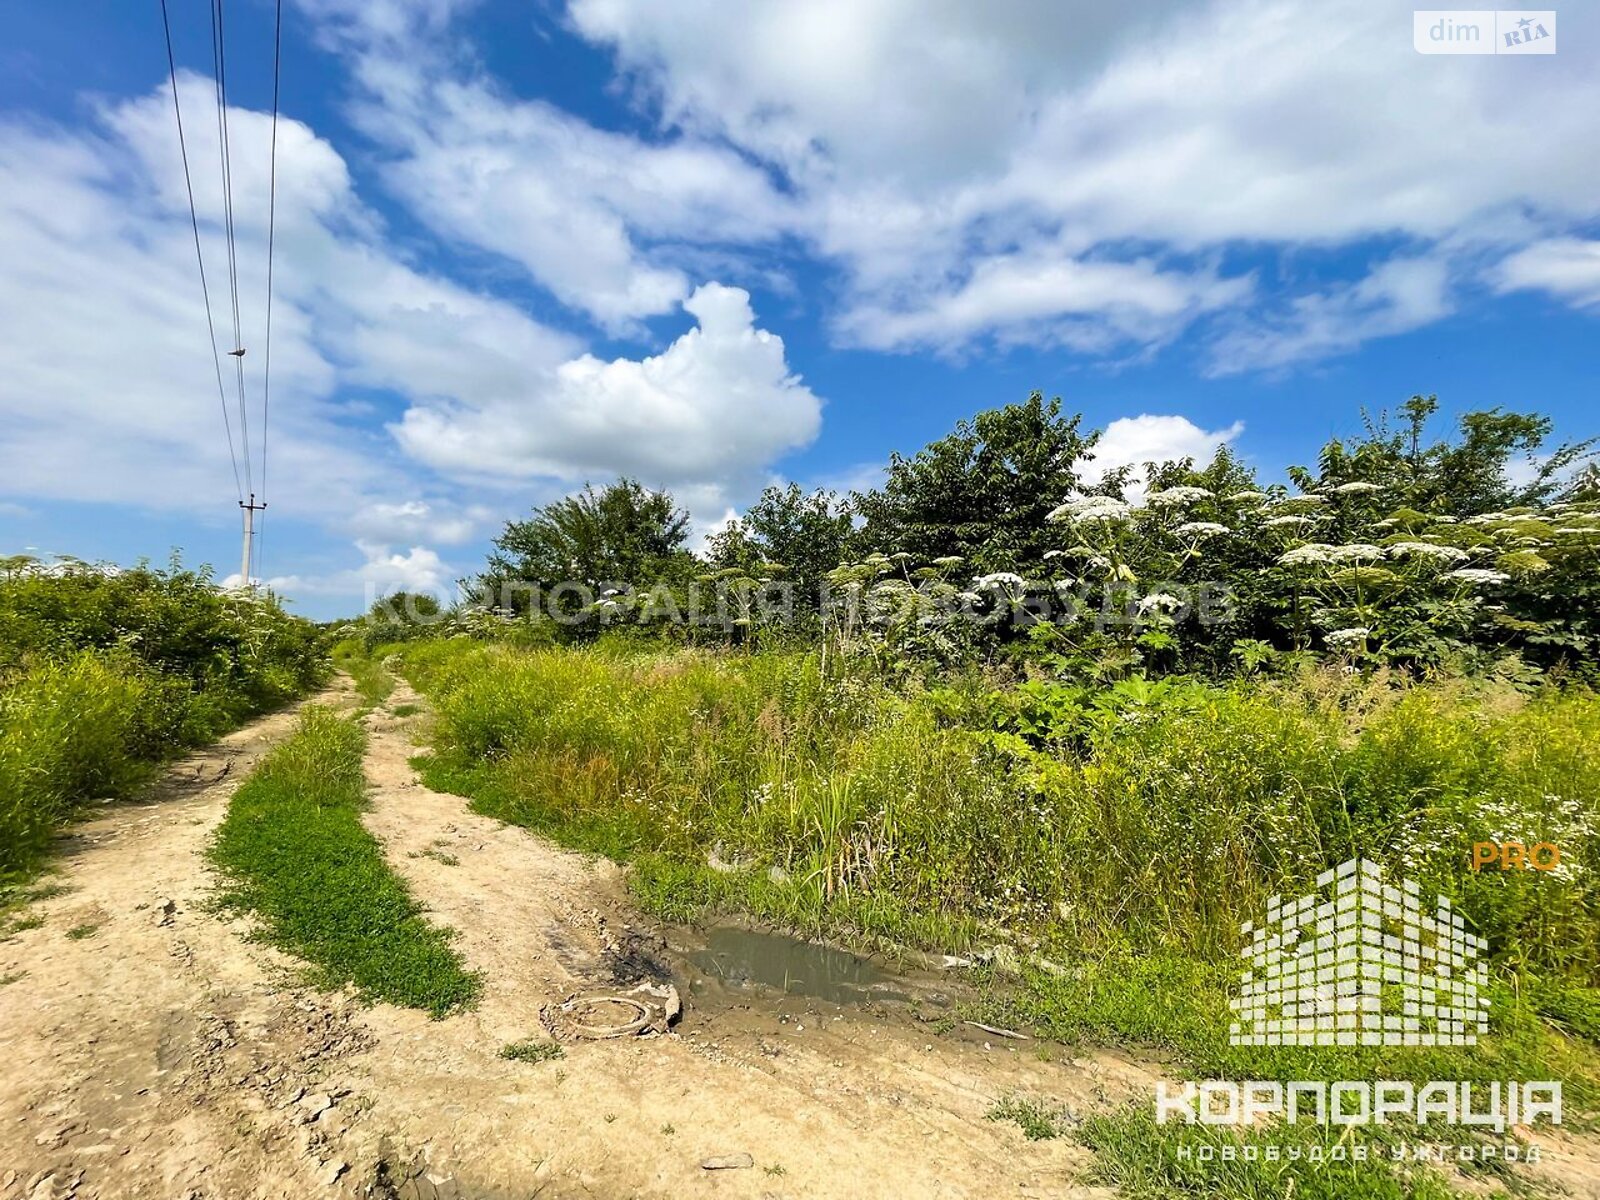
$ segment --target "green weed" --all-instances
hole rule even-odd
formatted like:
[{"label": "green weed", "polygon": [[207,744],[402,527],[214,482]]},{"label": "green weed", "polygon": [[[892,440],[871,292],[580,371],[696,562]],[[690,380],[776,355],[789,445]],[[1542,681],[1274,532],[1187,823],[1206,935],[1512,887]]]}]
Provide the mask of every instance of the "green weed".
[{"label": "green weed", "polygon": [[0,938],[8,938],[14,934],[40,928],[45,924],[43,916],[35,914],[29,916],[8,918],[0,916]]},{"label": "green weed", "polygon": [[143,567],[114,573],[68,562],[47,571],[13,559],[0,578],[0,881],[29,877],[45,856],[52,834],[88,801],[129,797],[149,776],[154,765],[187,746],[202,744],[255,713],[301,694],[322,679],[325,663],[322,635],[311,623],[289,616],[274,599],[218,590],[207,573]]},{"label": "green weed", "polygon": [[1065,1108],[1050,1101],[1022,1096],[1009,1096],[997,1101],[985,1115],[988,1121],[1011,1121],[1017,1125],[1028,1140],[1044,1140],[1056,1138],[1067,1131],[1072,1122]]},{"label": "green weed", "polygon": [[333,648],[332,657],[335,665],[350,675],[365,708],[370,710],[381,706],[394,690],[395,682],[391,674],[385,669],[377,655],[367,649],[360,639],[351,638],[340,642]]},{"label": "green weed", "polygon": [[439,845],[432,845],[411,856],[427,858],[447,866],[459,866],[459,858],[445,850]]},{"label": "green weed", "polygon": [[564,1049],[559,1043],[528,1040],[524,1040],[508,1044],[499,1050],[499,1057],[509,1060],[536,1064],[561,1059],[566,1055]]}]

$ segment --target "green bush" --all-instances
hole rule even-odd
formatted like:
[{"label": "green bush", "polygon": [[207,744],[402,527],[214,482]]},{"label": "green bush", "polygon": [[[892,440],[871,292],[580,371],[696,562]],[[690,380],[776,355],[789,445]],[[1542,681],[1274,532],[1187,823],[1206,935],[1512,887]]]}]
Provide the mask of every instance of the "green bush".
[{"label": "green bush", "polygon": [[124,797],[148,774],[149,766],[184,747],[208,741],[252,714],[301,694],[322,679],[327,668],[321,634],[308,622],[288,615],[275,600],[219,591],[205,573],[142,568],[123,572],[71,564],[47,570],[8,559],[0,573],[0,877],[28,870],[43,852],[53,830],[87,800]]},{"label": "green bush", "polygon": [[289,615],[274,598],[218,589],[207,571],[188,571],[176,563],[163,570],[143,566],[127,571],[67,563],[46,570],[23,564],[0,572],[0,683],[38,660],[57,660],[80,650],[124,651],[160,674],[185,681],[203,700],[196,703],[187,732],[197,737],[210,736],[245,714],[296,695],[320,680],[325,654],[322,635],[312,623]]},{"label": "green bush", "polygon": [[25,862],[42,851],[54,829],[82,799],[122,796],[143,776],[141,756],[160,744],[175,715],[160,677],[127,662],[115,663],[91,652],[80,652],[61,662],[43,664],[22,676],[0,696],[0,873]]}]

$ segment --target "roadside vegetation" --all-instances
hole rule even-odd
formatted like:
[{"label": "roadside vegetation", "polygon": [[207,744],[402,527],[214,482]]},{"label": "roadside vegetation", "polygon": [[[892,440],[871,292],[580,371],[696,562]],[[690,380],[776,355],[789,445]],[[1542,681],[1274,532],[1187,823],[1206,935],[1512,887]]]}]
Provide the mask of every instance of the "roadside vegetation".
[{"label": "roadside vegetation", "polygon": [[[1600,846],[1587,798],[1600,793],[1600,699],[1584,688],[1525,695],[1507,686],[1453,681],[1407,683],[1313,668],[1291,678],[1231,683],[1122,682],[1101,688],[1086,709],[1046,688],[986,690],[979,677],[932,689],[850,673],[822,675],[817,655],[775,653],[728,657],[700,651],[640,652],[637,648],[523,651],[456,640],[412,645],[402,661],[438,712],[432,776],[466,790],[490,814],[539,829],[570,845],[642,863],[640,888],[664,876],[663,904],[783,898],[785,916],[815,927],[826,919],[894,937],[978,936],[985,926],[1059,940],[1091,953],[1182,949],[1199,957],[1233,957],[1241,924],[1333,863],[1361,855],[1446,895],[1487,939],[1496,962],[1587,982],[1600,981],[1600,921],[1584,864]],[[1469,845],[1505,833],[1510,822],[1563,847],[1567,863],[1553,871],[1467,871]],[[744,874],[771,884],[754,892],[738,886]]]},{"label": "roadside vegetation", "polygon": [[[983,962],[983,1019],[1064,1041],[1156,1047],[1189,1075],[1257,1078],[1563,1079],[1570,1125],[1593,1122],[1600,1093],[1600,697],[1600,484],[1584,444],[1545,448],[1548,421],[1504,412],[1466,414],[1450,437],[1428,440],[1436,402],[1419,397],[1278,483],[1264,483],[1225,450],[1204,467],[1185,460],[1093,474],[1094,436],[1039,396],[976,418],[911,458],[895,457],[883,488],[847,498],[776,487],[693,557],[671,500],[629,481],[584,493],[510,524],[467,603],[420,618],[409,601],[351,631],[363,649],[393,660],[436,709],[428,782],[469,796],[479,810],[631,864],[630,883],[643,906],[674,920],[735,911],[814,932],[962,952]],[[1239,1051],[1226,1044],[1242,922],[1260,919],[1269,896],[1308,892],[1325,869],[1359,855],[1448,898],[1488,946],[1491,1037],[1463,1049]],[[1060,1127],[1097,1149],[1101,1177],[1133,1195],[1448,1195],[1443,1174],[1376,1161],[1331,1174],[1302,1164],[1242,1163],[1224,1180],[1174,1156],[1182,1132],[1133,1111]],[[1554,871],[1471,871],[1471,846],[1482,841],[1559,845]],[[996,1113],[1041,1133],[1033,1108],[1002,1102]]]},{"label": "roadside vegetation", "polygon": [[312,623],[289,615],[272,597],[220,590],[207,573],[171,567],[124,570],[67,560],[48,565],[19,556],[0,560],[0,884],[24,876],[37,866],[55,830],[88,802],[129,797],[149,776],[152,766],[187,747],[205,743],[254,714],[303,694],[325,678],[324,637]]},{"label": "roadside vegetation", "polygon": [[309,706],[290,740],[272,752],[234,795],[211,854],[228,881],[220,899],[224,908],[253,914],[262,939],[308,962],[317,985],[334,989],[351,983],[369,998],[422,1009],[439,1018],[474,1002],[481,987],[478,977],[466,971],[449,943],[450,932],[429,924],[399,878],[386,865],[381,847],[360,823],[366,788],[361,766],[366,740],[358,724],[323,707]]}]

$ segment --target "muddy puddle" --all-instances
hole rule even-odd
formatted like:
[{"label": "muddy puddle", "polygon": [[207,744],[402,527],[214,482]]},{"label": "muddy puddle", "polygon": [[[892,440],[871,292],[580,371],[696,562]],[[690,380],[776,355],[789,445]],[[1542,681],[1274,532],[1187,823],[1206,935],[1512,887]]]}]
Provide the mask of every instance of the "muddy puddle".
[{"label": "muddy puddle", "polygon": [[687,964],[691,996],[715,991],[802,997],[844,1006],[912,1000],[910,980],[887,971],[871,960],[848,951],[771,931],[730,926],[718,926],[696,933],[693,943],[678,947],[680,957]]}]

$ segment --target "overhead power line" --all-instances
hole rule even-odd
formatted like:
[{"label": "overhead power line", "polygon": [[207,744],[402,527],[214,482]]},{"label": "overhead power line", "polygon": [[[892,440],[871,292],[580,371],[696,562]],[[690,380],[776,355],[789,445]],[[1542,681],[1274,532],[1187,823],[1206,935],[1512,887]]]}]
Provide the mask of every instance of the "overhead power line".
[{"label": "overhead power line", "polygon": [[275,19],[273,69],[273,101],[269,177],[269,226],[268,231],[262,414],[261,435],[261,483],[263,506],[267,495],[268,461],[268,427],[270,411],[271,352],[273,281],[275,238],[276,154],[281,73],[282,27],[283,2],[277,0]]},{"label": "overhead power line", "polygon": [[231,172],[231,151],[227,106],[224,15],[223,0],[212,0],[212,31],[220,163],[234,346],[229,353],[235,360],[240,432],[243,454],[246,491],[254,492],[252,457],[250,445],[247,399],[243,361],[246,351],[243,344],[239,297],[237,258]]},{"label": "overhead power line", "polygon": [[169,66],[169,72],[187,195],[211,347],[228,448],[239,500],[244,500],[244,491],[234,444],[226,394],[222,374],[202,249],[176,78],[176,71],[168,10],[166,0],[160,0]]},{"label": "overhead power line", "polygon": [[255,518],[267,508],[268,434],[271,393],[272,318],[275,264],[277,149],[281,86],[283,0],[276,0],[272,60],[273,79],[269,169],[268,224],[260,435],[260,492],[256,489],[255,461],[250,434],[251,403],[244,362],[246,351],[241,303],[237,226],[232,181],[232,151],[227,85],[225,0],[209,0],[222,210],[221,219],[228,277],[228,310],[232,324],[233,344],[227,355],[233,357],[239,444],[236,451],[227,385],[224,381],[205,264],[176,75],[176,61],[167,0],[160,0],[164,34],[187,194],[219,398],[244,528],[241,573],[246,587],[258,573],[259,532]]}]

